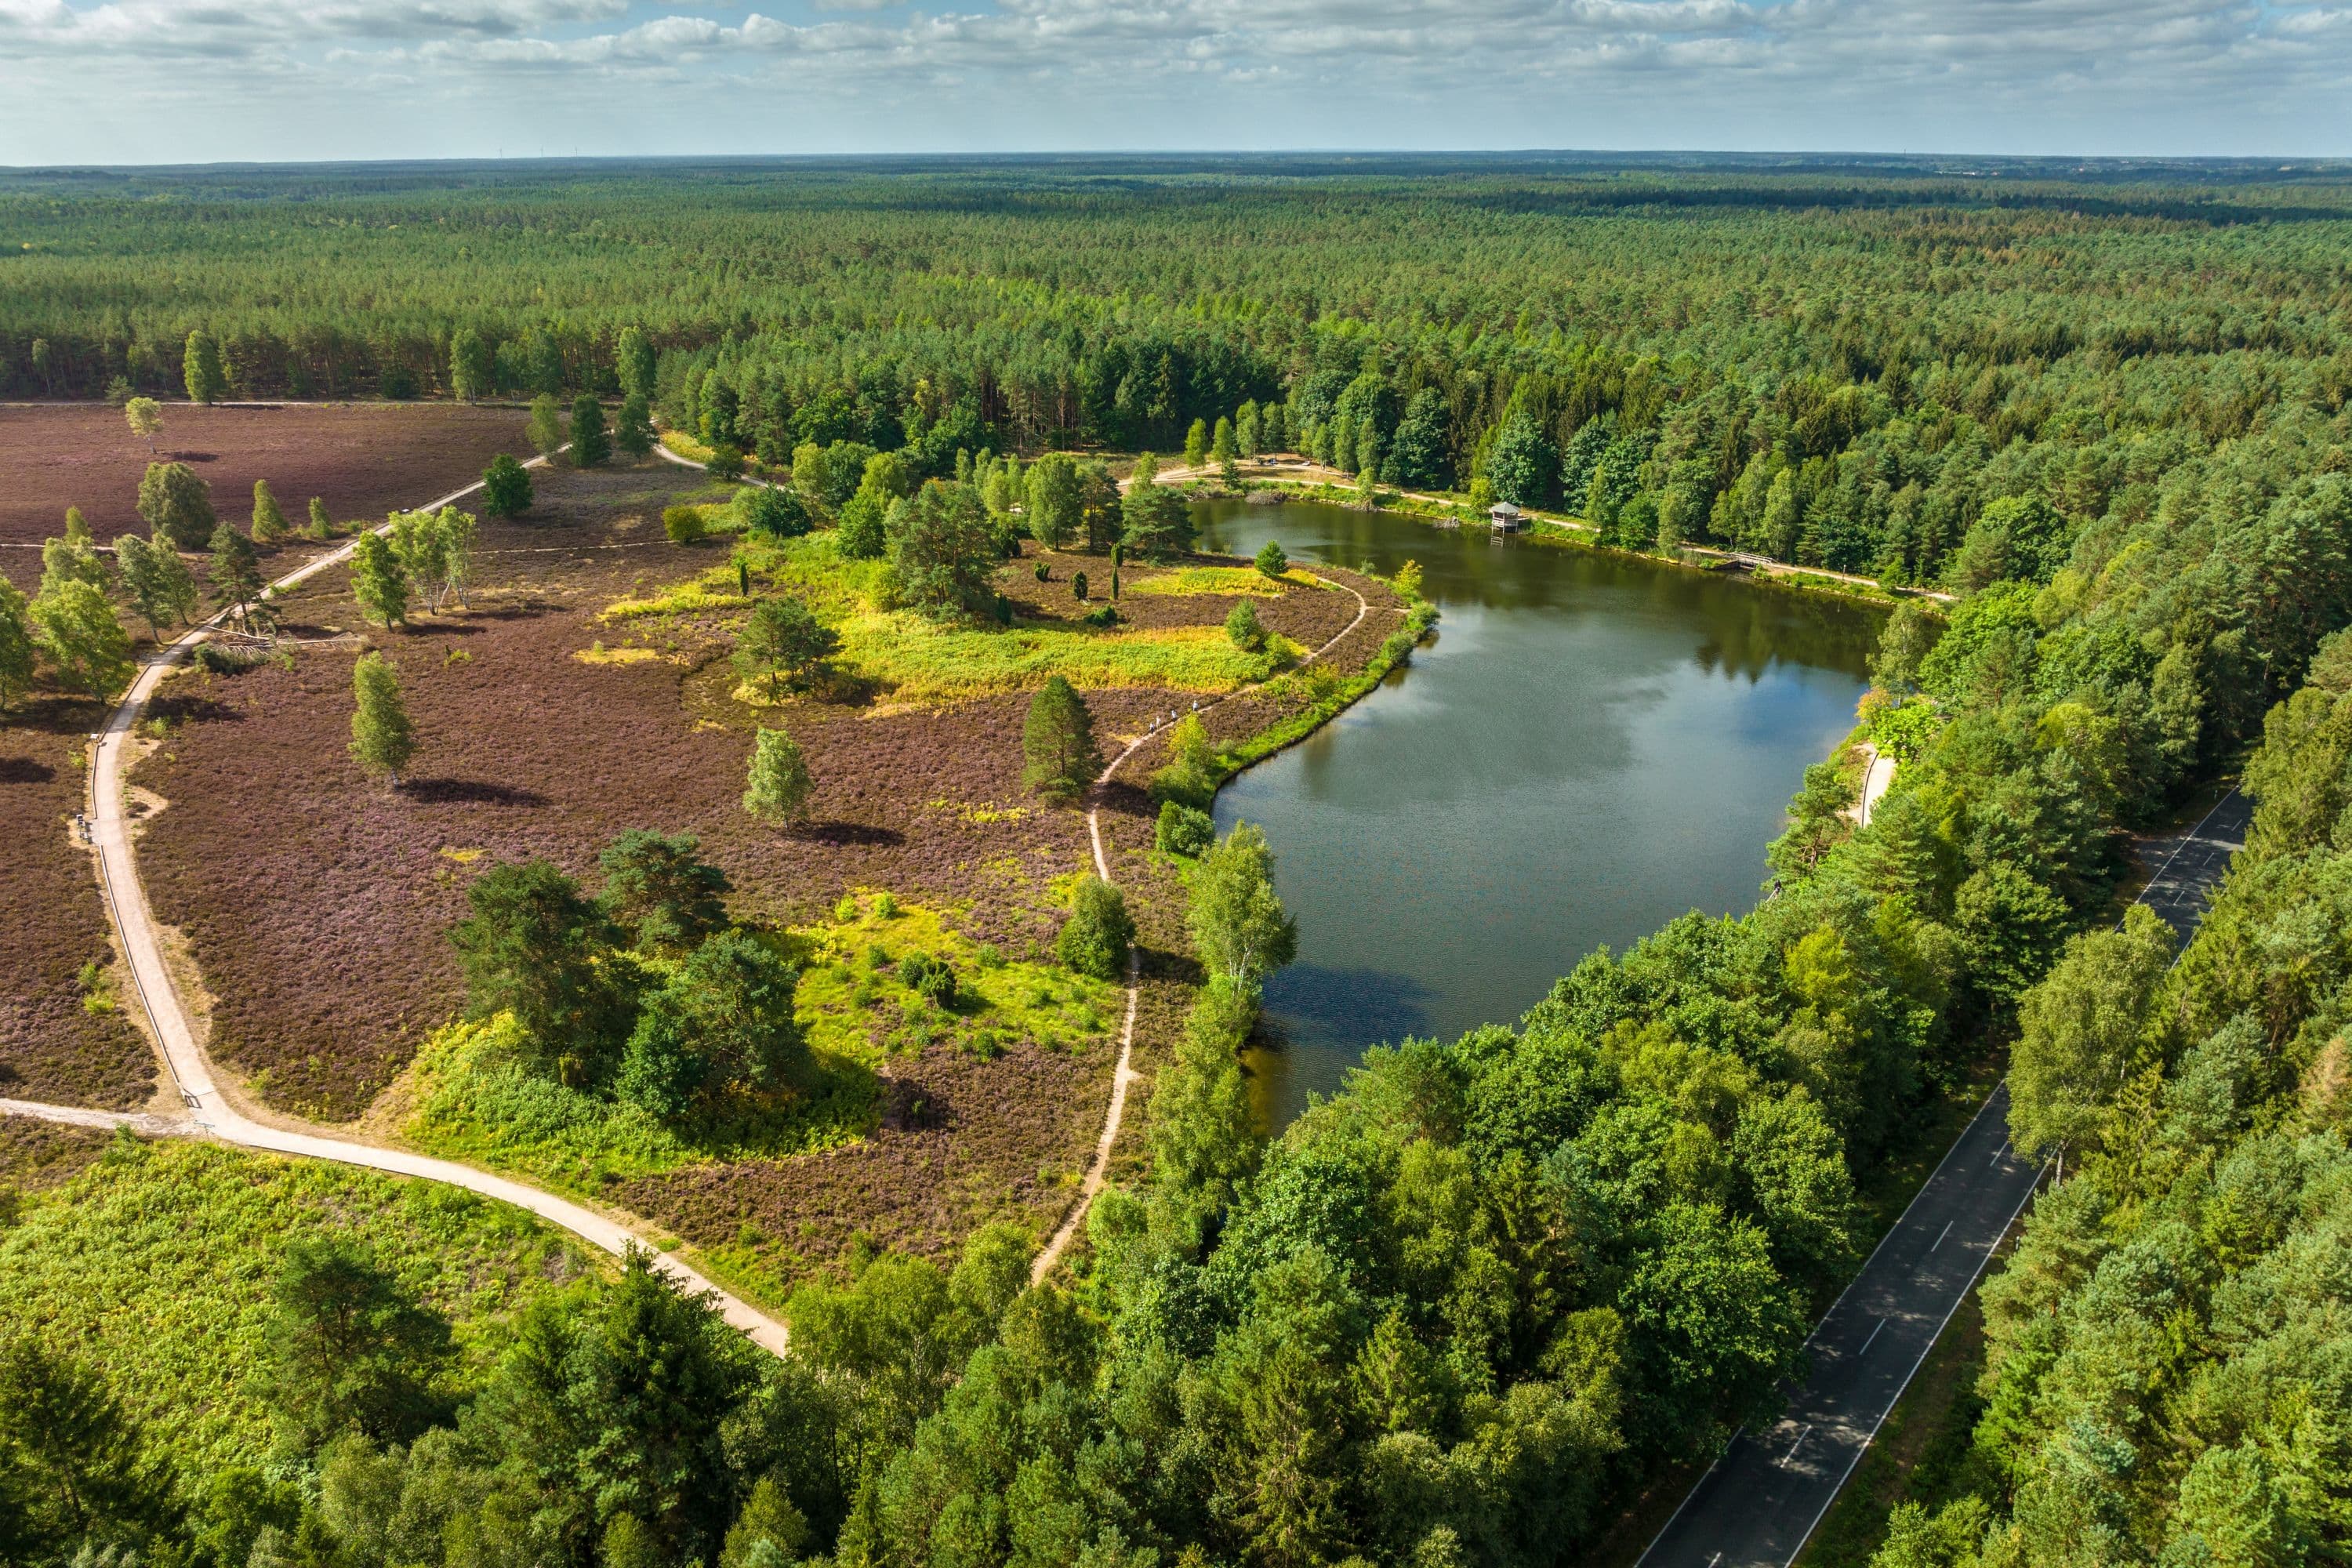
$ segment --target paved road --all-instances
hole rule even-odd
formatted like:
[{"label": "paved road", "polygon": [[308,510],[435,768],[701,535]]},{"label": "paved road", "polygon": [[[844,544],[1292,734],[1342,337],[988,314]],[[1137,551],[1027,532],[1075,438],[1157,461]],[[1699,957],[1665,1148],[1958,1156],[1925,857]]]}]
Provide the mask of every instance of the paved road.
[{"label": "paved road", "polygon": [[[644,1239],[618,1220],[519,1181],[401,1150],[378,1147],[299,1126],[272,1124],[249,1117],[222,1093],[176,992],[139,874],[132,836],[123,805],[126,742],[169,667],[210,635],[214,622],[191,630],[143,668],[113,711],[98,742],[92,772],[92,835],[105,901],[122,942],[137,996],[152,1026],[183,1101],[198,1129],[232,1144],[344,1163],[457,1185],[522,1207],[613,1253]],[[786,1349],[787,1328],[669,1257],[656,1255],[655,1264],[690,1289],[711,1291],[725,1320],[764,1348],[780,1354]],[[348,557],[350,544],[316,558],[271,586],[289,587]],[[426,511],[452,504],[480,487],[477,483],[427,503]]]},{"label": "paved road", "polygon": [[2253,810],[2252,800],[2234,788],[2192,826],[2144,840],[2137,851],[2143,861],[2157,869],[2137,900],[2148,905],[2172,927],[2185,944],[2201,921],[2211,892],[2226,871],[2230,857],[2242,847]]},{"label": "paved road", "polygon": [[[1759,1433],[1741,1432],[1687,1497],[1643,1556],[1637,1568],[1783,1568],[1796,1557],[2036,1185],[2041,1170],[2009,1149],[2006,1084],[1996,1089],[1809,1340],[1811,1371],[1779,1423]],[[2158,869],[2141,897],[2187,940],[2244,836],[2252,805],[2233,790],[2194,826],[2144,842],[2138,853]]]}]

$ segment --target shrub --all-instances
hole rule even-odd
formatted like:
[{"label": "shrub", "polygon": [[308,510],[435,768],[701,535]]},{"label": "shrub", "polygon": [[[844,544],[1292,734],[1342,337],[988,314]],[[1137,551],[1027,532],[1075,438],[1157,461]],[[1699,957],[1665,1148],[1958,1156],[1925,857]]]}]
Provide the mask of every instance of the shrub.
[{"label": "shrub", "polygon": [[1176,727],[1170,742],[1169,761],[1152,775],[1149,786],[1150,798],[1163,805],[1171,801],[1201,810],[1206,810],[1221,780],[1221,771],[1215,752],[1197,714],[1188,714]]},{"label": "shrub", "polygon": [[1255,568],[1267,578],[1279,578],[1288,569],[1289,562],[1286,551],[1277,542],[1269,540],[1259,549],[1255,557]]},{"label": "shrub", "polygon": [[714,447],[705,465],[707,472],[716,479],[731,479],[740,478],[744,471],[745,455],[737,447],[730,444],[721,443]]},{"label": "shrub", "polygon": [[1124,618],[1115,606],[1106,604],[1081,618],[1083,625],[1098,628],[1110,628],[1121,624]]},{"label": "shrub", "polygon": [[952,1005],[957,994],[957,984],[951,967],[944,961],[927,953],[916,952],[902,961],[898,967],[898,975],[902,983],[938,1006],[944,1008]]},{"label": "shrub", "polygon": [[1266,634],[1251,600],[1244,599],[1234,605],[1224,623],[1228,637],[1235,647],[1244,651],[1256,652],[1265,647]]},{"label": "shrub", "polygon": [[1048,563],[1042,560],[1034,563],[1034,574],[1035,581],[1042,584],[1050,581],[1050,567]]},{"label": "shrub", "polygon": [[1214,841],[1213,820],[1207,812],[1171,799],[1163,802],[1155,828],[1155,847],[1163,852],[1194,858],[1205,852]]},{"label": "shrub", "polygon": [[1083,570],[1073,574],[1071,582],[1074,597],[1081,602],[1087,598],[1088,581],[1087,575]]},{"label": "shrub", "polygon": [[665,509],[663,515],[664,531],[671,542],[683,545],[697,542],[705,537],[709,530],[699,507],[689,505],[676,505]]},{"label": "shrub", "polygon": [[748,531],[782,538],[799,537],[811,531],[814,521],[805,502],[793,491],[769,486],[751,486],[740,492],[735,506]]},{"label": "shrub", "polygon": [[1056,956],[1070,970],[1107,981],[1120,978],[1135,931],[1119,889],[1097,876],[1087,875],[1076,888],[1071,916],[1062,928],[1055,943]]}]

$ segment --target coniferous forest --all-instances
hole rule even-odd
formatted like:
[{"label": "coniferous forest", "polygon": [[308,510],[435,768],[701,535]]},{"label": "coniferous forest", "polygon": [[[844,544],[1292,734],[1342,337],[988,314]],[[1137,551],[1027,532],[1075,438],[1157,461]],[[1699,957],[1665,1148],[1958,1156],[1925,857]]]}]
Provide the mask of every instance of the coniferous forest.
[{"label": "coniferous forest", "polygon": [[[1032,1287],[1028,1237],[983,1230],[951,1265],[883,1255],[793,1297],[792,1355],[758,1352],[640,1263],[544,1289],[498,1335],[473,1335],[388,1258],[323,1242],[278,1257],[253,1378],[270,1440],[236,1455],[188,1446],[132,1383],[30,1332],[0,1355],[0,1560],[35,1563],[1023,1568],[1389,1563],[1490,1568],[1583,1562],[1649,1485],[1775,1410],[1811,1323],[1873,1245],[1873,1184],[1926,1153],[1936,1106],[2007,1065],[2016,1146],[2064,1163],[1981,1291],[1988,1352],[1964,1458],[1936,1499],[1895,1512],[1879,1565],[2283,1565],[2352,1555],[2352,187],[2339,176],[2216,167],[1434,161],[719,165],[15,175],[0,182],[0,395],[91,399],[202,390],[218,399],[644,396],[667,426],[793,472],[896,452],[915,475],[955,476],[958,452],[1180,449],[1196,420],[1392,485],[1564,510],[1627,550],[1708,543],[1868,576],[1905,594],[1885,623],[1861,722],[1899,772],[1861,829],[1851,776],[1814,769],[1771,850],[1772,894],[1739,919],[1681,918],[1623,952],[1587,956],[1534,1009],[1452,1041],[1399,1041],[1271,1139],[1251,1121],[1231,1008],[1212,985],[1149,1094],[1147,1159],[1094,1204],[1081,1261]],[[2232,778],[2257,802],[2249,844],[2187,950],[2129,897],[2132,835],[2198,812]]]}]

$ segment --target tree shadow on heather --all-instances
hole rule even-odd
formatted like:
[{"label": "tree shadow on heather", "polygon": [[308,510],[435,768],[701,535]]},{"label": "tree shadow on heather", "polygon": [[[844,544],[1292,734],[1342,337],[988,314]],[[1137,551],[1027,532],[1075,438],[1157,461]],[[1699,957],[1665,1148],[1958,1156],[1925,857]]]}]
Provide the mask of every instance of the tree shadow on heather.
[{"label": "tree shadow on heather", "polygon": [[429,804],[491,805],[532,807],[548,805],[547,796],[530,789],[482,781],[439,778],[408,780],[402,791],[415,800]]},{"label": "tree shadow on heather", "polygon": [[835,820],[803,821],[781,829],[783,837],[804,842],[836,847],[885,847],[899,846],[905,842],[905,836],[898,830],[872,825]]},{"label": "tree shadow on heather", "polygon": [[56,777],[55,768],[29,758],[0,757],[0,784],[34,784],[48,783]]}]

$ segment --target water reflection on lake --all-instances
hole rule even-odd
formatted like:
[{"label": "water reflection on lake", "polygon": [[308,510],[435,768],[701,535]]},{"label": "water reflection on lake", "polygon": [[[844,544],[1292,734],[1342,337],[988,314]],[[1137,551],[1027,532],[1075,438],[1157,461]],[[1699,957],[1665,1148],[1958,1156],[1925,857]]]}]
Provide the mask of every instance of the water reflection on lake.
[{"label": "water reflection on lake", "polygon": [[1203,548],[1246,555],[1272,537],[1297,557],[1390,571],[1413,558],[1444,616],[1435,638],[1377,691],[1310,739],[1234,780],[1216,803],[1220,830],[1244,819],[1264,826],[1279,857],[1279,889],[1302,927],[1300,961],[1267,985],[1268,1020],[1284,1043],[1251,1060],[1262,1111],[1278,1123],[1337,1084],[1367,1047],[1409,1035],[1450,1037],[1486,1021],[1513,1021],[1582,955],[1602,942],[1620,948],[1686,909],[1729,913],[1751,907],[1765,874],[1764,850],[1802,773],[1850,730],[1878,618],[1867,606],[1612,555],[1329,506],[1203,506]]}]

